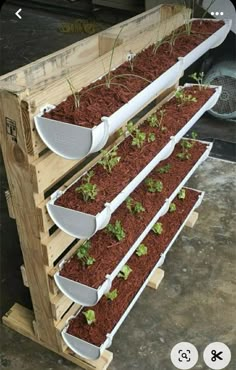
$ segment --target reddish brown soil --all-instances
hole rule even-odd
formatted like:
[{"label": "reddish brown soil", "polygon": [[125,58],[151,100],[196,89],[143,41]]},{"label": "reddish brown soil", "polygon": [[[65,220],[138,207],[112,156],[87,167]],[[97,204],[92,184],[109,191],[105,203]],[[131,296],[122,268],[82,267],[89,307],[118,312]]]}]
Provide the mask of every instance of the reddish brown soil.
[{"label": "reddish brown soil", "polygon": [[[110,274],[122,259],[164,203],[165,199],[169,197],[185,177],[193,166],[198,160],[206,149],[206,145],[201,143],[196,143],[191,150],[191,159],[186,161],[182,161],[175,156],[180,152],[180,145],[177,145],[175,150],[169,158],[162,162],[150,173],[149,177],[163,182],[163,189],[161,193],[149,193],[144,182],[139,185],[131,195],[134,200],[142,203],[146,211],[136,215],[131,214],[128,210],[125,202],[118,208],[112,216],[110,221],[113,225],[116,220],[120,220],[126,235],[125,239],[119,242],[109,233],[104,229],[98,232],[90,239],[91,243],[89,254],[96,259],[95,263],[88,267],[84,267],[78,259],[76,255],[69,261],[64,266],[60,273],[63,276],[91,287],[98,288],[104,282],[106,274]],[[155,170],[168,163],[172,166],[169,172],[165,174],[160,174]]]},{"label": "reddish brown soil", "polygon": [[[44,114],[44,117],[50,118],[77,125],[88,127],[92,127],[100,123],[102,116],[109,116],[126,103],[139,92],[149,83],[138,77],[130,76],[113,78],[111,87],[107,88],[105,85],[99,86],[98,85],[105,83],[105,77],[98,81],[87,86],[80,91],[80,106],[76,109],[73,95],[69,96],[66,100],[61,103],[54,109],[49,112]],[[146,79],[151,82],[167,70],[176,63],[178,57],[187,55],[192,50],[224,25],[223,21],[214,22],[210,21],[195,21],[192,26],[191,35],[184,34],[184,28],[180,36],[176,39],[174,47],[171,49],[170,45],[166,43],[162,44],[158,49],[156,53],[153,53],[153,44],[138,54],[137,54],[133,62],[133,72],[131,69],[129,62],[125,62],[114,71],[110,75],[115,76],[127,74],[138,75]]]},{"label": "reddish brown soil", "polygon": [[146,138],[152,131],[156,136],[156,141],[149,143],[147,140],[141,149],[131,145],[132,139],[130,136],[126,140],[120,144],[118,151],[118,155],[121,159],[118,165],[114,167],[110,175],[102,166],[98,164],[93,168],[95,174],[90,183],[97,184],[98,193],[95,201],[84,202],[81,194],[74,190],[81,185],[82,180],[80,180],[67,190],[56,202],[57,205],[95,215],[103,210],[105,202],[111,202],[137,175],[156,155],[169,141],[170,136],[175,135],[205,103],[215,91],[209,88],[200,90],[195,87],[190,87],[184,91],[197,97],[197,102],[187,103],[182,106],[178,106],[179,102],[176,102],[176,97],[173,98],[161,108],[166,110],[162,125],[168,129],[164,132],[161,132],[160,129],[150,127],[148,123],[144,122],[140,129],[146,133]]},{"label": "reddish brown soil", "polygon": [[[175,235],[179,228],[182,224],[197,200],[199,193],[190,190],[186,190],[186,199],[182,201],[176,198],[174,201],[177,207],[176,213],[168,213],[159,220],[163,225],[163,232],[159,237],[151,231],[143,242],[148,248],[148,254],[140,257],[135,254],[129,259],[128,264],[133,270],[126,281],[120,278],[116,278],[113,282],[112,289],[117,289],[118,295],[116,299],[112,301],[108,300],[103,296],[97,305],[89,309],[95,310],[96,322],[90,326],[87,324],[84,316],[81,312],[76,318],[71,321],[68,329],[68,333],[95,345],[99,346],[105,341],[107,333],[110,333],[125,311],[147,278],[159,259],[161,254],[166,248]],[[85,308],[84,311],[90,308]]]}]

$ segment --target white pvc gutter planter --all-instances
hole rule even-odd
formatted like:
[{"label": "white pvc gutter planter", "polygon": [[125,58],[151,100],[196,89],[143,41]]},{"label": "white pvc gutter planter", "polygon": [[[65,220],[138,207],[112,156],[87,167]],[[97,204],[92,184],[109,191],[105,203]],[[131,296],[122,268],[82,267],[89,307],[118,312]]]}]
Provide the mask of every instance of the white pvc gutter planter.
[{"label": "white pvc gutter planter", "polygon": [[204,192],[202,192],[194,190],[200,194],[197,201],[191,210],[183,223],[178,230],[174,237],[168,245],[153,269],[139,290],[134,298],[131,302],[126,310],[111,332],[112,333],[107,334],[107,338],[103,344],[99,347],[67,333],[67,330],[69,325],[69,321],[77,316],[83,308],[83,307],[79,310],[75,316],[70,317],[67,321],[65,328],[61,332],[64,341],[71,350],[80,356],[86,358],[94,360],[98,359],[102,354],[104,350],[111,346],[112,342],[114,336],[125,319],[131,310],[145,288],[155,270],[163,264],[166,256],[171,247],[182,230],[185,224],[192,213],[201,203],[204,196]]},{"label": "white pvc gutter planter", "polygon": [[[208,50],[216,47],[222,43],[226,37],[231,27],[232,20],[224,19],[225,26],[223,26],[184,57],[180,57],[178,62],[160,76],[109,117],[102,117],[102,121],[96,126],[89,128],[79,126],[43,117],[44,111],[49,111],[56,107],[50,104],[42,108],[40,113],[34,117],[35,124],[38,132],[41,138],[48,147],[50,149],[57,154],[68,159],[80,159],[103,148],[111,134],[118,130],[121,126],[135,115],[139,111],[141,107],[145,105],[152,100],[164,90],[173,85],[174,81],[183,74],[184,70],[187,68],[199,58]],[[219,20],[211,19],[216,22]]]},{"label": "white pvc gutter planter", "polygon": [[[107,275],[106,274],[106,278],[100,287],[96,289],[64,277],[60,275],[60,271],[57,271],[54,276],[55,283],[64,295],[65,295],[74,302],[78,303],[84,306],[92,306],[96,305],[102,296],[109,291],[112,285],[112,282],[117,275],[143,240],[147,235],[159,218],[165,215],[168,210],[171,203],[176,196],[184,185],[203,161],[205,161],[209,155],[213,144],[208,142],[201,142],[207,145],[206,150],[195,164],[190,171],[177,187],[171,195],[166,201],[142,233],[131,247],[127,253],[116,267],[111,274]],[[63,260],[59,266],[59,270],[61,270],[63,266],[67,261]]]},{"label": "white pvc gutter planter", "polygon": [[[175,146],[180,140],[206,111],[212,108],[217,102],[222,90],[221,86],[209,86],[210,88],[215,89],[215,92],[201,108],[186,124],[176,135],[171,137],[169,142],[166,145],[132,181],[109,203],[105,203],[104,208],[101,212],[96,215],[93,215],[82,212],[59,206],[55,204],[56,200],[69,189],[63,191],[59,190],[52,194],[50,200],[47,204],[47,209],[50,216],[56,225],[63,231],[77,238],[82,239],[90,238],[93,235],[99,230],[104,228],[109,222],[112,214],[130,194],[158,164],[161,161],[169,157],[173,151]],[[195,84],[185,84],[184,87],[192,86]],[[71,186],[80,179],[78,178],[74,183],[69,186]],[[85,175],[84,173],[81,177]]]}]

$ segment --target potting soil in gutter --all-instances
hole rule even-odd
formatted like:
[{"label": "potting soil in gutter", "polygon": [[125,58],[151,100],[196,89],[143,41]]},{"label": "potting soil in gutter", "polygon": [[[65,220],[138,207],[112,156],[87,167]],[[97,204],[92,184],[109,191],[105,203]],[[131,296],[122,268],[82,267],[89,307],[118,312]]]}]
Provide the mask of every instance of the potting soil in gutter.
[{"label": "potting soil in gutter", "polygon": [[[206,150],[206,144],[196,142],[196,143],[190,151],[192,157],[188,160],[182,161],[176,156],[182,149],[180,144],[177,144],[175,149],[171,156],[162,162],[150,173],[148,177],[163,183],[163,190],[159,193],[148,193],[147,188],[144,181],[140,184],[130,196],[136,201],[141,202],[146,211],[135,216],[127,210],[126,203],[124,203],[115,211],[109,223],[114,224],[116,220],[120,220],[123,227],[126,233],[126,237],[122,242],[118,243],[111,234],[104,229],[98,232],[90,239],[91,245],[89,254],[97,260],[94,265],[84,268],[82,263],[79,263],[78,259],[75,255],[69,262],[65,264],[60,272],[60,275],[96,288],[103,282],[105,275],[111,273],[114,267],[120,260],[124,254],[134,242],[144,228],[152,219],[156,213],[175,189]],[[157,172],[158,168],[165,167],[168,163],[172,166],[168,173],[162,174]]]},{"label": "potting soil in gutter", "polygon": [[147,248],[147,254],[139,257],[134,253],[127,263],[132,270],[127,280],[117,277],[113,282],[111,290],[117,289],[118,294],[117,298],[112,301],[103,296],[99,303],[91,309],[95,310],[96,321],[93,325],[88,325],[82,312],[89,310],[82,308],[76,316],[69,321],[69,323],[62,332],[63,337],[65,341],[73,351],[85,357],[89,357],[94,359],[99,357],[105,348],[110,345],[114,335],[142,292],[156,268],[162,264],[163,258],[169,250],[182,229],[189,216],[195,208],[199,206],[202,200],[203,194],[192,189],[186,189],[186,196],[185,200],[175,199],[176,211],[172,213],[169,212],[158,221],[162,223],[163,231],[162,235],[158,235],[151,231],[143,242]]}]

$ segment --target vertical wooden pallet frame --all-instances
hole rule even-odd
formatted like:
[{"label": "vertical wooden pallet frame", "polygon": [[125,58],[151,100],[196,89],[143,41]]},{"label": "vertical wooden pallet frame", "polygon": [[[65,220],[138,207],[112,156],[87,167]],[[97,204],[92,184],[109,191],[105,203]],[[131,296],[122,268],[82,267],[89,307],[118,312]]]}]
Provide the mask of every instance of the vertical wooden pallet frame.
[{"label": "vertical wooden pallet frame", "polygon": [[[54,269],[62,255],[78,247],[79,241],[56,228],[46,211],[46,203],[51,193],[60,187],[65,188],[80,174],[84,172],[99,159],[99,154],[81,161],[65,160],[47,149],[35,130],[33,116],[39,112],[40,107],[50,102],[56,104],[63,100],[71,92],[64,76],[69,72],[74,84],[78,90],[103,73],[104,66],[108,65],[114,41],[121,27],[125,26],[120,36],[114,56],[114,65],[122,63],[131,47],[134,52],[139,51],[157,38],[162,38],[176,28],[183,24],[190,14],[185,8],[170,6],[159,6],[98,34],[94,35],[19,69],[0,78],[0,129],[1,145],[9,186],[6,196],[10,216],[16,220],[24,263],[21,268],[24,284],[29,287],[33,306],[33,312],[17,304],[3,317],[4,324],[86,369],[106,369],[112,359],[112,353],[108,351],[97,361],[86,361],[73,354],[61,340],[60,332],[69,316],[77,311],[78,307],[61,293],[57,289],[52,278]],[[159,272],[150,284],[155,288],[161,280],[163,273]],[[169,92],[163,91],[164,97]]]}]

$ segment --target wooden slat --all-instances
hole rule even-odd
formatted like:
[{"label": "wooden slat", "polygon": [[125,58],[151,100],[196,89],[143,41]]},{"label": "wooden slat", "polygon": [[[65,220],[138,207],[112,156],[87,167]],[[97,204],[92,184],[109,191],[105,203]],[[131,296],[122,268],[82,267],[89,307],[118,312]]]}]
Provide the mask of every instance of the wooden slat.
[{"label": "wooden slat", "polygon": [[186,223],[185,222],[185,226],[192,228],[194,227],[198,219],[199,215],[199,213],[195,211],[193,211],[189,217]]},{"label": "wooden slat", "polygon": [[9,217],[13,219],[15,219],[14,207],[13,204],[11,194],[9,190],[5,191],[5,196],[7,204],[8,212]]},{"label": "wooden slat", "polygon": [[61,356],[86,370],[107,370],[109,365],[113,358],[113,354],[106,350],[103,354],[99,359],[95,361],[87,360],[83,359],[76,355],[70,350],[67,348],[65,351],[57,350],[49,344],[40,341],[36,335],[35,336],[33,325],[34,315],[32,311],[16,303],[8,312],[3,318],[3,323],[10,328],[25,336]]},{"label": "wooden slat", "polygon": [[62,293],[59,293],[59,294],[51,299],[52,309],[53,314],[53,318],[57,321],[61,318],[70,307],[73,303],[73,302]]},{"label": "wooden slat", "polygon": [[155,270],[150,279],[147,285],[151,288],[157,290],[160,284],[164,277],[164,270],[163,270],[159,268]]},{"label": "wooden slat", "polygon": [[55,233],[48,237],[44,240],[42,240],[42,246],[44,258],[44,264],[48,266],[52,266],[54,261],[56,260],[75,239],[75,238],[58,229]]},{"label": "wooden slat", "polygon": [[[51,303],[49,299],[48,280],[47,272],[44,265],[41,245],[39,237],[37,214],[34,204],[34,199],[29,166],[25,137],[22,129],[22,125],[21,105],[16,95],[10,93],[5,91],[0,91],[0,114],[1,136],[1,146],[9,187],[12,198],[17,227],[19,235],[24,262],[27,273],[27,278],[30,289],[30,292],[35,312],[35,318],[37,322],[39,335],[42,340],[57,348],[57,341],[55,328],[52,319]],[[9,134],[6,129],[6,122],[10,122],[14,129],[14,140],[12,140],[12,132]]]},{"label": "wooden slat", "polygon": [[25,287],[29,287],[28,281],[26,273],[25,267],[26,266],[22,265],[20,267],[22,277],[23,283]]}]

